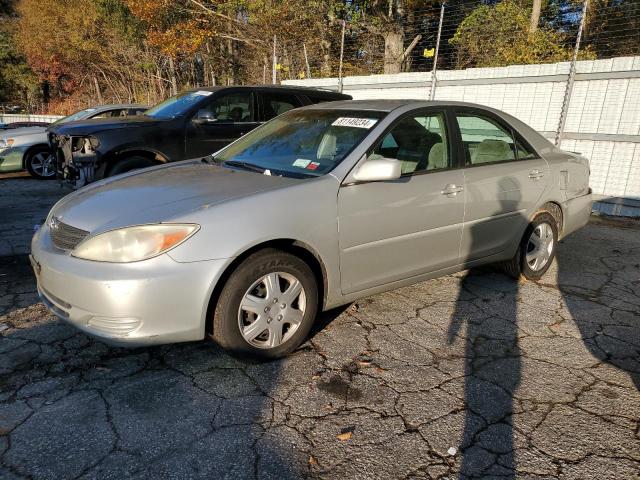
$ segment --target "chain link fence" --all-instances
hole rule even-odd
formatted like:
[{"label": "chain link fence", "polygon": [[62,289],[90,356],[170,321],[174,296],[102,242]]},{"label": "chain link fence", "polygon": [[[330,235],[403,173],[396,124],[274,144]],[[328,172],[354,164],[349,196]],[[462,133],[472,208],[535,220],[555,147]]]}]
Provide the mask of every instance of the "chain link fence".
[{"label": "chain link fence", "polygon": [[532,12],[531,3],[513,0],[494,2],[472,0],[468,1],[452,1],[440,4],[427,2],[430,7],[368,18],[365,13],[350,12],[345,20],[332,19],[325,27],[323,48],[308,52],[309,46],[280,44],[275,36],[273,61],[265,80],[285,80],[334,76],[341,71],[344,76],[373,74],[445,70],[527,64],[553,63],[572,59],[579,31],[583,24],[581,45],[577,59],[603,59],[624,56],[640,55],[640,0],[539,1],[541,7],[537,16]]}]

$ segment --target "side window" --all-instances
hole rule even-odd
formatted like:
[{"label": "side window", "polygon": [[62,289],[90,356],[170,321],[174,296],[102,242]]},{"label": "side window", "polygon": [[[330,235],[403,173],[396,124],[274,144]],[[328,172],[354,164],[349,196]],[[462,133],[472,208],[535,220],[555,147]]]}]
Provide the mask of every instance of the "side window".
[{"label": "side window", "polygon": [[448,152],[445,119],[442,113],[414,116],[407,117],[402,120],[387,133],[376,147],[369,158],[373,159],[382,157],[396,159],[402,161],[402,174],[409,174],[424,171],[443,169],[449,168],[451,164]]},{"label": "side window", "polygon": [[502,127],[502,126],[492,119],[471,114],[457,114],[457,120],[461,135],[467,165],[474,165],[488,163],[514,160],[516,158],[514,141],[511,132]]},{"label": "side window", "polygon": [[520,138],[517,138],[516,140],[517,158],[520,160],[524,160],[538,158],[537,153],[531,149],[522,142]]},{"label": "side window", "polygon": [[92,118],[98,118],[96,119],[103,118],[108,118],[120,116],[120,115],[123,110],[122,109],[119,109],[115,110],[108,110],[91,117]]},{"label": "side window", "polygon": [[262,101],[262,112],[260,121],[267,121],[281,114],[298,107],[301,105],[297,98],[293,95],[278,93],[265,92],[260,94]]},{"label": "side window", "polygon": [[251,93],[247,92],[243,92],[225,95],[217,98],[197,112],[197,117],[212,121],[237,123],[248,122],[252,122],[253,116],[252,108]]}]

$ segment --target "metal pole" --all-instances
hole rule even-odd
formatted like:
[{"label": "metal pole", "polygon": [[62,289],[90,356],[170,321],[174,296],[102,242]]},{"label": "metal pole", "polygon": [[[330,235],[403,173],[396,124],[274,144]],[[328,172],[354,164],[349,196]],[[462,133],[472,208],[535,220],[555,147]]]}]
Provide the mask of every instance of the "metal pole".
[{"label": "metal pole", "polygon": [[344,46],[345,34],[346,22],[344,19],[342,22],[341,49],[340,50],[339,75],[339,92],[342,93],[343,91],[343,81],[342,74],[343,60]]},{"label": "metal pole", "polygon": [[436,82],[436,78],[437,64],[441,34],[443,22],[445,6],[444,1],[441,6],[439,22],[433,64],[431,75],[430,100],[434,100],[435,96]]},{"label": "metal pole", "polygon": [[311,78],[311,74],[309,62],[307,52],[306,45],[303,41],[303,49],[305,61],[307,78]]},{"label": "metal pole", "polygon": [[574,83],[576,70],[576,64],[580,46],[581,39],[586,19],[586,14],[588,6],[589,0],[585,0],[583,4],[581,20],[577,34],[574,50],[566,85],[558,128],[556,134],[555,145],[559,146],[563,136]]},{"label": "metal pole", "polygon": [[277,63],[276,48],[277,37],[274,33],[273,42],[273,46],[272,67],[272,84],[276,84],[277,82],[277,71],[276,67]]}]

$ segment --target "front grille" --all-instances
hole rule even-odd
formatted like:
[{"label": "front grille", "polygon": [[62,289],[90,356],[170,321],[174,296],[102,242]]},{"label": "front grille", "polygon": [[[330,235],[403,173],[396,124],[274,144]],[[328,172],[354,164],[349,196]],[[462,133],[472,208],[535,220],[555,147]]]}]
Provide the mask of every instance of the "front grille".
[{"label": "front grille", "polygon": [[77,228],[64,223],[55,217],[52,217],[49,225],[51,233],[52,240],[55,246],[64,250],[72,250],[83,240],[89,235],[89,232]]}]

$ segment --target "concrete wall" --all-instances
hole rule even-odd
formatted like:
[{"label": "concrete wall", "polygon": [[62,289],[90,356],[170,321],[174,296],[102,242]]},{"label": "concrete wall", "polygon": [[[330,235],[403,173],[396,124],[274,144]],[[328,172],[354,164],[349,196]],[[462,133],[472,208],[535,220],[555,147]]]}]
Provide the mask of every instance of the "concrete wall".
[{"label": "concrete wall", "polygon": [[[640,57],[620,57],[612,59],[578,62],[576,75],[561,147],[567,150],[580,152],[590,158],[592,169],[591,185],[595,193],[607,196],[640,199]],[[437,72],[436,99],[465,101],[491,106],[511,114],[533,127],[553,141],[558,127],[570,63],[534,65],[515,65],[506,67],[484,68]],[[343,78],[343,91],[357,99],[385,98],[400,99],[429,99],[431,86],[431,73],[416,72],[393,75],[374,75]],[[284,81],[283,83],[337,89],[339,81],[335,78]]]}]

